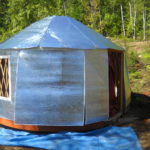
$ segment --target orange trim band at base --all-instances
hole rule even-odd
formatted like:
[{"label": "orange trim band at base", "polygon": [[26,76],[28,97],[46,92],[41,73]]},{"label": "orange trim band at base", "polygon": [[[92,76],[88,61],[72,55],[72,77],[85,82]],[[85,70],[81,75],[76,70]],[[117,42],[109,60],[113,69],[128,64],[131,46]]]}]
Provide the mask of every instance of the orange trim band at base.
[{"label": "orange trim band at base", "polygon": [[104,122],[100,122],[87,125],[83,126],[46,126],[30,125],[23,125],[15,124],[14,121],[8,120],[9,119],[0,118],[0,124],[8,127],[17,129],[22,130],[30,131],[41,132],[52,132],[67,131],[84,131],[93,130],[95,129],[104,127],[107,124]]}]

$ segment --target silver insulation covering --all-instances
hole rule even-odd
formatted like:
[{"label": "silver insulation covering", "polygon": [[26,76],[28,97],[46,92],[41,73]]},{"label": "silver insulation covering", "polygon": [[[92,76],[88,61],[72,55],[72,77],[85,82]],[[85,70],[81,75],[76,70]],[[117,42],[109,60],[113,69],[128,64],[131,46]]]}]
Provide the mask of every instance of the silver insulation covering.
[{"label": "silver insulation covering", "polygon": [[[80,126],[101,121],[108,120],[109,116],[109,98],[108,75],[108,51],[104,50],[98,51],[100,50],[87,51],[79,50],[46,50],[42,51],[32,50],[23,50],[19,51],[1,50],[1,56],[9,56],[10,67],[11,87],[11,100],[6,100],[0,99],[0,117],[7,118],[5,119],[14,120],[18,124],[44,125],[53,126]],[[124,63],[124,75],[125,91],[126,105],[130,104],[130,99],[131,93],[129,83],[126,61]]]},{"label": "silver insulation covering", "polygon": [[[108,119],[109,109],[108,68],[108,49],[124,50],[93,30],[87,27],[81,23],[69,17],[63,16],[50,16],[34,23],[6,41],[0,44],[0,56],[4,55],[9,56],[11,83],[11,98],[9,101],[0,99],[0,117],[12,120],[19,124],[43,125],[54,126],[81,126],[85,124],[93,123]],[[126,63],[125,61],[124,66],[125,94],[128,105],[130,101],[130,94],[128,77],[127,72]]]},{"label": "silver insulation covering", "polygon": [[85,54],[85,107],[86,105],[85,112],[85,124],[88,124],[97,122],[107,120],[109,116],[109,98],[108,75],[108,51],[104,50],[98,51],[99,50],[95,50],[93,51],[86,51]]},{"label": "silver insulation covering", "polygon": [[45,125],[58,126],[64,126],[79,125],[79,126],[84,124],[84,104],[83,99],[84,93],[84,52],[80,51],[21,51],[19,54],[17,81],[16,105],[15,112],[15,122],[19,124]]},{"label": "silver insulation covering", "polygon": [[66,16],[49,16],[32,24],[17,34],[12,37],[1,44],[0,45],[0,49],[5,49],[12,48],[16,49],[31,48],[37,47],[54,48],[65,48],[84,49],[107,49],[109,48],[118,50],[122,50],[124,49],[120,47],[113,43],[102,35],[89,28],[76,20]]},{"label": "silver insulation covering", "polygon": [[9,74],[10,82],[9,84],[10,88],[10,98],[11,99],[7,100],[0,98],[0,117],[5,118],[10,120],[14,120],[14,116],[15,112],[14,111],[15,106],[16,86],[16,76],[17,78],[16,74],[17,68],[18,52],[20,51],[10,50],[12,51],[8,50],[0,50],[0,56],[7,56],[9,59],[9,72],[10,70]]}]

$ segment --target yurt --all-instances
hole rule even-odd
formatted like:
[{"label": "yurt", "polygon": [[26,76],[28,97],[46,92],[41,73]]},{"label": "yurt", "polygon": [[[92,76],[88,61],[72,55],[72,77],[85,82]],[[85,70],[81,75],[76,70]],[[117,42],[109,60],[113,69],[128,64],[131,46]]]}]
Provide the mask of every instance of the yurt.
[{"label": "yurt", "polygon": [[31,131],[56,131],[71,130],[80,131],[94,129],[106,124],[109,121],[120,116],[127,108],[130,103],[130,95],[131,95],[129,83],[127,67],[124,49],[114,44],[109,40],[81,23],[67,16],[50,16],[32,24],[17,34],[0,44],[0,124],[13,128]]}]

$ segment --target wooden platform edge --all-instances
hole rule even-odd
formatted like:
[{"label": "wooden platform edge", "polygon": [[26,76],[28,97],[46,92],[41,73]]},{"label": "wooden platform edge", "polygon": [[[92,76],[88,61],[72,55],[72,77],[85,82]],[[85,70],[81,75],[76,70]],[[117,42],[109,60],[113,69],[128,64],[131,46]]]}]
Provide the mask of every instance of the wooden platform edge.
[{"label": "wooden platform edge", "polygon": [[105,122],[99,122],[91,124],[80,126],[47,126],[31,125],[25,125],[15,124],[15,122],[4,118],[0,118],[0,124],[7,127],[16,129],[21,130],[29,131],[38,132],[53,132],[68,131],[78,131],[80,132],[92,130],[100,128],[105,127],[107,123]]}]

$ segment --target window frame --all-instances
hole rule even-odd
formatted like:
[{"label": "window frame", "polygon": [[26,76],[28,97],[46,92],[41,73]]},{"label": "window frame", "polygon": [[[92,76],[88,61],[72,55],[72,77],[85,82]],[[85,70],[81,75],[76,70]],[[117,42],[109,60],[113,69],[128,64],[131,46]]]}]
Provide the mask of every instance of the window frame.
[{"label": "window frame", "polygon": [[0,55],[0,59],[8,59],[8,73],[9,75],[8,76],[9,80],[8,78],[9,82],[9,97],[0,96],[0,100],[12,101],[11,100],[11,71],[10,67],[11,69],[10,60],[10,56],[6,55]]}]

